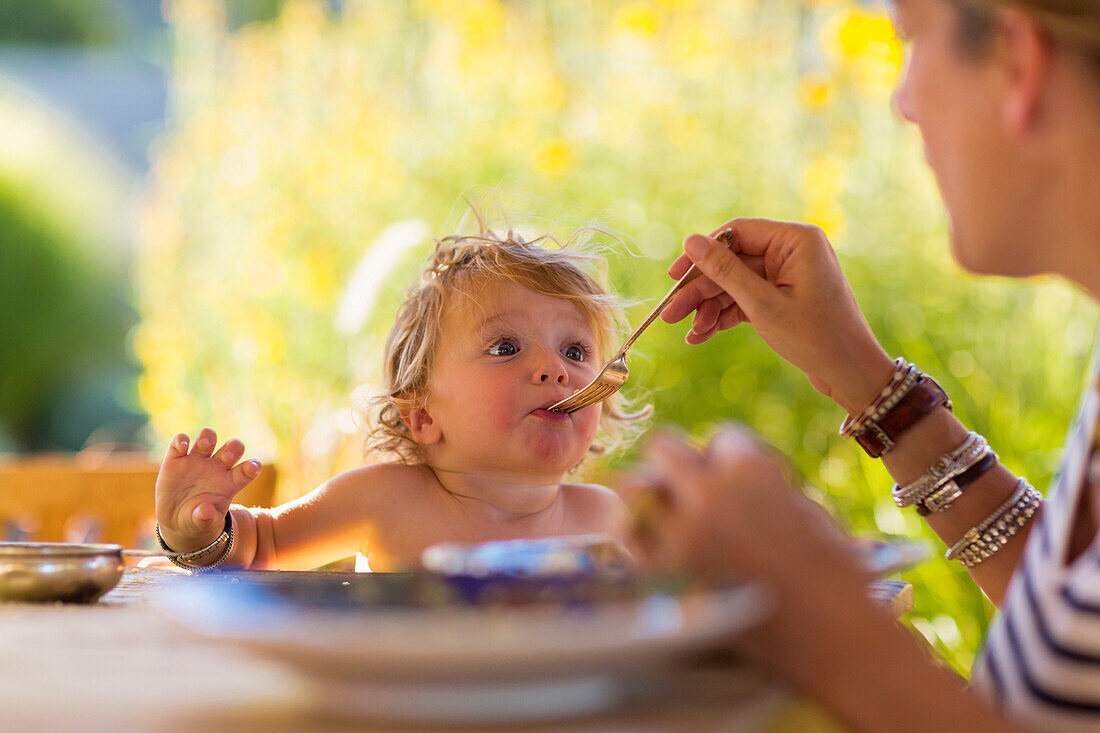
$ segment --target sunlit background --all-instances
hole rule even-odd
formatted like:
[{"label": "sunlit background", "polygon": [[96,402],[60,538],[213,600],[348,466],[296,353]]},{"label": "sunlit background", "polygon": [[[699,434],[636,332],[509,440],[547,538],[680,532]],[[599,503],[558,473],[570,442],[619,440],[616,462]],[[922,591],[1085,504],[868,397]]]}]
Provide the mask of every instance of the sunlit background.
[{"label": "sunlit background", "polygon": [[[1042,486],[1051,475],[1091,347],[1093,310],[1062,284],[973,281],[951,263],[944,216],[917,137],[891,114],[888,97],[903,57],[882,3],[845,0],[654,0],[647,2],[559,0],[377,0],[373,2],[23,2],[0,1],[0,369],[0,452],[74,451],[102,444],[160,451],[171,434],[212,426],[279,468],[278,500],[287,500],[363,460],[360,403],[378,384],[380,348],[404,289],[435,238],[454,233],[468,196],[495,201],[523,226],[564,236],[575,225],[596,220],[621,233],[610,267],[613,284],[636,305],[635,321],[670,284],[664,271],[687,233],[712,229],[734,215],[813,221],[829,234],[873,327],[890,351],[914,361],[944,384],[964,422],[987,436],[1007,466]],[[630,392],[655,404],[657,417],[703,437],[722,419],[745,420],[795,459],[814,491],[855,531],[931,537],[917,517],[892,506],[887,472],[835,434],[842,413],[744,328],[698,348],[684,345],[685,326],[656,325],[632,352]],[[961,669],[967,670],[991,609],[962,572],[937,557],[904,577],[916,586],[912,626]],[[634,455],[630,450],[581,469],[588,479],[608,482]]]}]

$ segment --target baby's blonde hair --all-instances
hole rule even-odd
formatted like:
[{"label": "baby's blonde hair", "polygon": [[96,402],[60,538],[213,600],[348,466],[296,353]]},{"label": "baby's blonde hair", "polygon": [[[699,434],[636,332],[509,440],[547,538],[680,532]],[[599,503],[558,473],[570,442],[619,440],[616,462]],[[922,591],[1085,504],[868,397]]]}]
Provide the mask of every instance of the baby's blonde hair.
[{"label": "baby's blonde hair", "polygon": [[[367,439],[368,449],[391,454],[404,463],[420,463],[423,457],[400,413],[421,408],[427,396],[439,340],[440,324],[444,310],[455,294],[468,297],[487,281],[498,279],[513,282],[537,293],[568,300],[578,308],[593,328],[598,358],[604,358],[623,329],[622,302],[601,284],[602,274],[591,274],[585,269],[595,269],[603,260],[594,253],[582,251],[596,227],[582,227],[562,243],[548,235],[527,241],[511,230],[500,236],[482,226],[479,234],[455,235],[438,240],[418,283],[401,306],[385,346],[384,393],[372,401],[375,415],[374,426]],[[603,403],[599,439],[588,450],[596,455],[625,446],[641,433],[640,421],[651,413],[651,406],[632,411],[626,398],[618,393]]]}]

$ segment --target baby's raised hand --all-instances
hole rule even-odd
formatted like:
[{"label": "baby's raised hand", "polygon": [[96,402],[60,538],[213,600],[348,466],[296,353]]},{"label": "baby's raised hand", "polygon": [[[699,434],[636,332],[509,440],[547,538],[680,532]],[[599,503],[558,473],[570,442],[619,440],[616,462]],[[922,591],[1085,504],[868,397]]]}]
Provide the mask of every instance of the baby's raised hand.
[{"label": "baby's raised hand", "polygon": [[155,494],[157,518],[163,540],[176,552],[189,552],[212,543],[221,532],[232,498],[260,473],[260,462],[255,460],[239,462],[245,452],[243,442],[234,439],[226,442],[215,452],[217,437],[214,431],[204,428],[199,434],[189,452],[189,436],[180,433],[172,441],[157,477]]}]

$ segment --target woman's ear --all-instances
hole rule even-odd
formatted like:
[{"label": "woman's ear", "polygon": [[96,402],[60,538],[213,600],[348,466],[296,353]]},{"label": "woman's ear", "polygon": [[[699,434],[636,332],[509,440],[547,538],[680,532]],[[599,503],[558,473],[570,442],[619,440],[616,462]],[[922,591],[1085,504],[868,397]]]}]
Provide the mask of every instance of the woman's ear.
[{"label": "woman's ear", "polygon": [[1006,72],[1007,92],[1003,113],[1005,128],[1012,137],[1021,137],[1033,128],[1039,115],[1045,85],[1049,83],[1052,50],[1049,37],[1027,12],[1008,7],[998,13],[1002,50]]},{"label": "woman's ear", "polygon": [[420,445],[431,445],[439,442],[442,437],[441,430],[428,411],[426,406],[400,411],[400,417],[408,428],[414,441]]}]

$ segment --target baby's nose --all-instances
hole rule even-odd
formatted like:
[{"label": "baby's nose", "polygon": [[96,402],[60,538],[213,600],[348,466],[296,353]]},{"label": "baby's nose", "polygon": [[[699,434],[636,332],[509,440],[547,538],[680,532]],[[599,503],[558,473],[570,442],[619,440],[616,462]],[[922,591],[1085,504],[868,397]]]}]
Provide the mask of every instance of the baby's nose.
[{"label": "baby's nose", "polygon": [[556,353],[547,353],[537,366],[533,376],[538,383],[549,383],[566,384],[569,380],[569,375],[558,354]]},{"label": "baby's nose", "polygon": [[544,383],[553,381],[560,384],[565,384],[568,380],[568,375],[563,369],[562,371],[554,373],[547,371],[543,371],[539,376],[539,381]]}]

